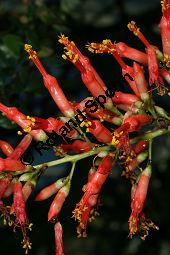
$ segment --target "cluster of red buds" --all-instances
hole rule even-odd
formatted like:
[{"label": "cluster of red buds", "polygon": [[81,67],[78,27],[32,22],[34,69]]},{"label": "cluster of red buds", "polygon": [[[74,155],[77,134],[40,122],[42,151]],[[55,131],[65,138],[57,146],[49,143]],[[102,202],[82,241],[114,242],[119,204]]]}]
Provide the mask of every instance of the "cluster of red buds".
[{"label": "cluster of red buds", "polygon": [[[63,116],[44,118],[23,115],[17,108],[0,104],[0,111],[9,119],[19,125],[21,129],[18,133],[22,138],[19,144],[14,148],[6,141],[0,140],[0,148],[5,156],[0,159],[0,215],[4,223],[15,228],[20,227],[23,235],[22,245],[26,252],[32,247],[27,235],[27,231],[33,226],[28,220],[25,208],[25,204],[36,185],[37,181],[48,167],[70,162],[72,166],[69,175],[58,179],[50,185],[42,189],[36,196],[35,201],[41,201],[55,195],[48,212],[48,221],[54,222],[56,250],[56,255],[64,254],[62,237],[63,231],[58,218],[63,205],[71,189],[71,183],[77,161],[94,156],[93,163],[88,174],[87,183],[82,187],[83,195],[73,210],[73,216],[78,223],[77,230],[78,236],[86,236],[86,230],[88,222],[95,219],[98,214],[98,208],[100,204],[100,193],[104,183],[116,164],[121,162],[122,174],[131,183],[131,214],[129,218],[129,238],[138,233],[144,240],[148,234],[150,228],[159,229],[144,213],[144,206],[151,177],[152,167],[151,163],[152,155],[152,140],[156,137],[164,134],[170,131],[170,116],[163,108],[155,104],[153,94],[155,89],[160,96],[168,93],[168,84],[170,84],[170,0],[161,1],[163,15],[160,22],[162,45],[162,51],[148,41],[133,20],[127,26],[140,40],[144,45],[144,51],[137,50],[122,42],[116,43],[106,39],[99,43],[88,43],[87,48],[91,53],[110,53],[116,60],[121,67],[123,76],[126,80],[131,93],[125,93],[120,91],[112,92],[108,90],[105,84],[90,62],[88,58],[81,53],[74,43],[62,34],[59,38],[59,42],[64,45],[64,53],[62,57],[75,65],[80,72],[82,81],[92,95],[79,102],[70,102],[66,97],[56,78],[47,73],[31,45],[25,43],[25,49],[42,75],[44,85],[48,90]],[[38,165],[25,164],[21,159],[33,140],[44,145],[43,150],[50,145],[58,159]],[[63,143],[55,144],[50,137],[54,133],[63,138]],[[11,206],[5,204],[5,199],[13,194],[13,202]],[[125,59],[129,59],[133,62],[131,66],[126,64]],[[150,77],[147,82],[146,73]]]}]

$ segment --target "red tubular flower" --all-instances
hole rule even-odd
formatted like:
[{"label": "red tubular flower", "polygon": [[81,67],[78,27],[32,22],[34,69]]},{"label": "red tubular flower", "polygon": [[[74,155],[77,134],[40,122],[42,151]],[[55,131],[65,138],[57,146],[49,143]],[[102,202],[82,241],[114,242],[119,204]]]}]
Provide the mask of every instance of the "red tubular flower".
[{"label": "red tubular flower", "polygon": [[130,144],[129,137],[129,133],[128,133],[130,129],[130,125],[129,123],[125,123],[123,124],[118,128],[114,131],[114,134],[112,138],[112,144],[119,150],[123,152],[123,154],[124,154],[128,157],[130,154],[132,150],[132,148]]},{"label": "red tubular flower", "polygon": [[53,131],[57,132],[58,134],[58,130],[65,124],[63,122],[54,118],[50,117],[48,119],[38,118],[40,117],[35,117],[36,122],[36,126],[35,127],[39,129],[42,129],[47,132],[50,133]]},{"label": "red tubular flower", "polygon": [[[65,55],[61,56],[65,59],[69,59],[80,71],[82,80],[87,88],[94,97],[105,95],[105,91],[107,90],[107,87],[99,76],[96,71],[92,66],[89,59],[87,57],[83,56],[81,52],[79,51],[74,42],[68,40],[68,37],[63,36],[62,34],[59,38],[59,42],[65,46],[65,51],[66,49]],[[105,96],[106,100],[106,101],[105,105],[106,109],[112,110],[114,112],[119,113],[117,112],[115,107],[114,107],[111,99]]]},{"label": "red tubular flower", "polygon": [[76,153],[80,153],[90,151],[92,148],[93,144],[90,144],[84,141],[78,140],[75,141],[71,144],[63,144],[58,147],[61,148],[63,151],[67,153],[68,152],[72,150],[76,152]]},{"label": "red tubular flower", "polygon": [[[122,74],[125,79],[128,83],[133,91],[136,95],[137,96],[139,97],[140,95],[136,84],[134,80],[134,75],[132,69],[133,71],[133,68],[126,65],[123,69],[122,67]],[[129,78],[130,77],[132,78]]]},{"label": "red tubular flower", "polygon": [[13,195],[14,185],[14,181],[12,180],[9,184],[5,191],[4,190],[3,196],[4,198],[9,197],[12,193]]},{"label": "red tubular flower", "polygon": [[94,135],[96,139],[100,142],[105,143],[110,143],[112,140],[112,135],[110,131],[103,125],[102,124],[100,121],[96,120],[91,120],[92,125],[88,125],[90,126],[86,129],[86,132],[89,132]]},{"label": "red tubular flower", "polygon": [[115,113],[110,112],[110,111],[105,109],[99,108],[96,112],[92,113],[91,111],[90,113],[90,109],[86,109],[87,114],[91,117],[97,119],[98,119],[102,122],[105,121],[116,125],[120,125],[122,121],[122,119],[118,117]]},{"label": "red tubular flower", "polygon": [[146,167],[141,174],[140,178],[137,184],[136,190],[134,193],[131,204],[131,211],[132,209],[131,215],[129,219],[129,227],[130,231],[129,236],[131,237],[137,232],[138,228],[139,216],[142,211],[144,207],[145,202],[148,189],[148,187],[151,175],[151,167],[150,165]]},{"label": "red tubular flower", "polygon": [[94,97],[98,97],[100,95],[105,95],[105,91],[107,88],[104,90],[96,80],[94,73],[93,74],[92,70],[85,69],[85,71],[81,73],[82,80],[86,86],[87,88],[91,93]]},{"label": "red tubular flower", "polygon": [[22,189],[23,197],[25,202],[26,202],[31,194],[33,189],[35,185],[35,184],[32,183],[34,182],[28,181],[23,185]]},{"label": "red tubular flower", "polygon": [[[22,190],[22,186],[21,182],[17,180],[14,185],[14,191],[13,206],[15,214],[16,219],[15,220],[15,224],[16,226],[20,226],[22,231],[23,237],[23,242],[22,240],[23,248],[26,249],[26,254],[27,254],[29,249],[31,249],[31,244],[27,236],[26,229],[26,225],[28,225],[28,221],[26,212],[25,207],[25,203],[23,194]],[[31,227],[30,225],[29,227]]]},{"label": "red tubular flower", "polygon": [[24,165],[18,160],[16,160],[8,158],[4,159],[0,158],[0,171],[23,171],[27,169],[25,165]]},{"label": "red tubular flower", "polygon": [[101,162],[98,168],[92,175],[89,181],[86,185],[84,190],[85,192],[79,203],[76,206],[76,207],[73,212],[75,219],[79,220],[79,225],[77,229],[78,236],[82,236],[80,235],[86,236],[86,228],[88,220],[94,219],[94,217],[96,214],[94,208],[96,206],[98,199],[99,194],[103,184],[108,176],[112,168],[113,158],[111,155],[107,155]]},{"label": "red tubular flower", "polygon": [[56,78],[48,74],[49,75],[44,76],[43,78],[45,87],[49,90],[50,93],[53,98],[53,99],[62,113],[67,117],[74,117],[75,114],[74,111],[69,102],[65,96],[63,92],[58,84]]},{"label": "red tubular flower", "polygon": [[8,107],[1,103],[0,104],[0,110],[6,117],[12,121],[13,121],[23,128],[23,130],[28,130],[25,132],[31,131],[31,129],[34,125],[35,120],[34,119],[30,119],[29,116],[26,116],[22,113],[15,107]]},{"label": "red tubular flower", "polygon": [[[134,114],[140,113],[139,112],[140,109],[134,106],[130,106],[126,104],[117,104],[117,107],[125,112],[130,112]],[[140,105],[140,102],[139,103]]]},{"label": "red tubular flower", "polygon": [[43,77],[44,84],[45,86],[49,91],[52,97],[60,110],[65,116],[70,117],[74,117],[74,111],[71,106],[64,94],[57,81],[56,78],[48,74],[42,65],[36,54],[35,50],[34,52],[31,45],[25,44],[25,50],[27,51],[30,56],[30,57],[39,70]]},{"label": "red tubular flower", "polygon": [[170,83],[170,71],[165,69],[159,69],[159,71],[162,77],[166,80],[169,85]]},{"label": "red tubular flower", "polygon": [[[59,36],[59,40],[58,41],[66,47],[64,49],[66,50],[65,55],[61,55],[64,59],[68,59],[70,61],[79,69],[82,74],[87,71],[88,71],[92,72],[95,78],[96,84],[96,89],[100,89],[100,86],[104,92],[107,88],[106,86],[96,71],[91,64],[89,59],[80,52],[73,41],[69,41],[68,37],[62,34],[63,35]],[[92,94],[95,93],[94,89]],[[88,84],[84,84],[87,85],[88,87]],[[101,95],[100,93],[99,95]]]},{"label": "red tubular flower", "polygon": [[[35,126],[35,118],[33,117],[27,116],[22,113],[15,107],[8,107],[1,103],[0,104],[0,110],[7,118],[16,123],[22,128],[24,132],[27,132],[31,134],[33,138],[34,138],[39,141],[45,140],[43,139],[48,136],[42,131],[44,130],[32,130]],[[20,135],[23,133],[20,131],[18,131],[18,134]]]},{"label": "red tubular flower", "polygon": [[[112,44],[111,40],[105,39],[107,40],[103,40],[102,43],[92,43],[88,45],[87,46],[90,51],[97,53],[109,53],[113,55],[113,56],[119,64],[121,66],[122,70],[122,74],[126,80],[129,84],[131,88],[138,97],[139,94],[135,83],[133,80],[133,68],[127,65],[126,64],[120,56],[116,51],[114,44]],[[130,76],[131,78],[128,77]]]},{"label": "red tubular flower", "polygon": [[23,229],[28,222],[26,213],[25,208],[25,203],[22,191],[22,186],[21,182],[17,181],[16,180],[14,187],[14,199],[13,201],[14,205],[14,209],[16,216],[16,225],[18,225],[18,224],[22,227],[23,225]]},{"label": "red tubular flower", "polygon": [[163,79],[161,77],[159,73],[159,69],[158,65],[156,52],[157,48],[155,46],[151,45],[149,45],[146,50],[147,51],[148,61],[149,78],[149,84],[151,85],[155,84],[159,92],[160,89],[161,91],[161,87],[160,87],[163,83]]},{"label": "red tubular flower", "polygon": [[[135,22],[133,21],[131,21],[128,25],[129,30],[133,32],[142,42],[146,47],[146,49],[148,57],[148,61],[149,77],[149,81],[150,85],[154,83],[158,86],[158,89],[160,89],[159,93],[162,94],[166,93],[165,92],[165,90],[159,87],[163,82],[160,76],[159,75],[157,61],[157,57],[156,52],[158,49],[154,46],[149,43],[145,37],[140,31],[140,28],[137,27]],[[165,12],[169,13],[169,5],[169,0],[165,1],[164,0],[162,4],[164,7],[162,8],[167,10]],[[165,60],[167,63],[168,66],[169,64],[169,62],[168,57],[167,55],[167,60],[165,56]],[[168,32],[166,27],[166,33],[164,32],[165,33],[167,37]],[[168,13],[168,18],[169,16],[169,14]],[[170,36],[170,31],[169,34]],[[169,48],[170,50],[170,47]]]},{"label": "red tubular flower", "polygon": [[129,160],[129,155],[131,161],[131,156],[132,148],[130,144],[129,137],[129,132],[134,132],[140,130],[141,126],[151,121],[151,117],[149,115],[143,114],[138,114],[126,118],[121,126],[114,131],[114,135],[112,138],[112,143],[116,148],[125,153]]},{"label": "red tubular flower", "polygon": [[[88,97],[78,103],[74,102],[72,103],[76,111],[78,109],[83,112],[84,111],[91,117],[93,118],[100,119],[101,122],[105,121],[108,122],[112,123],[116,125],[120,125],[122,121],[122,120],[117,114],[110,111],[106,109],[103,109],[100,105],[95,104],[94,107],[98,106],[97,107],[96,111],[92,112],[91,109],[87,108],[86,109],[85,103],[89,100],[93,101],[95,99],[92,97]],[[93,107],[91,107],[92,109],[93,111]]]},{"label": "red tubular flower", "polygon": [[9,158],[13,159],[18,160],[27,149],[31,143],[32,139],[31,135],[29,134],[27,134],[21,141],[17,146],[13,152],[10,156]]},{"label": "red tubular flower", "polygon": [[[58,135],[62,135],[61,134],[60,128],[64,126],[67,130],[67,127],[66,127],[64,122],[60,120],[50,117],[51,118],[46,119],[35,117],[36,123],[37,121],[35,128],[40,128],[49,133],[52,133],[52,131],[56,132]],[[76,137],[77,133],[77,131],[73,129],[73,130],[68,133],[67,136],[71,138]]]},{"label": "red tubular flower", "polygon": [[150,45],[146,38],[145,37],[140,30],[140,28],[138,28],[135,21],[130,21],[132,22],[128,23],[127,28],[128,26],[129,30],[133,32],[135,36],[137,36],[146,47],[148,47]]},{"label": "red tubular flower", "polygon": [[131,59],[136,61],[144,65],[147,65],[148,61],[147,63],[147,57],[146,53],[140,51],[134,48],[130,47],[126,44],[122,42],[118,42],[120,43],[114,43],[113,45],[116,50],[116,52],[121,56],[119,57],[123,57]]},{"label": "red tubular flower", "polygon": [[130,106],[139,106],[141,105],[141,101],[140,101],[139,97],[135,96],[137,95],[132,94],[124,93],[120,91],[116,91],[114,97],[112,97],[112,101],[117,105],[124,104]]},{"label": "red tubular flower", "polygon": [[149,144],[150,143],[146,140],[139,140],[135,146],[134,149],[135,154],[138,154],[142,152],[148,148]]},{"label": "red tubular flower", "polygon": [[55,239],[56,251],[55,255],[64,255],[64,249],[62,236],[63,234],[62,226],[61,226],[60,222],[58,222],[54,225]]},{"label": "red tubular flower", "polygon": [[68,196],[70,188],[70,182],[67,183],[67,184],[60,189],[59,190],[50,206],[50,208],[48,212],[48,221],[52,220],[53,218],[57,218],[60,211],[67,196]]},{"label": "red tubular flower", "polygon": [[4,177],[1,179],[0,180],[0,201],[2,197],[3,197],[4,193],[8,187],[10,183],[11,177],[10,179],[10,175],[9,177]]},{"label": "red tubular flower", "polygon": [[96,167],[92,166],[94,167],[91,167],[88,173],[88,180],[87,184],[85,184],[82,189],[83,192],[85,192],[87,187],[87,185],[92,179],[94,175],[94,174],[96,171]]},{"label": "red tubular flower", "polygon": [[33,130],[29,133],[32,137],[34,140],[39,141],[45,141],[49,138],[48,137],[45,132],[41,129],[36,129],[38,130]]},{"label": "red tubular flower", "polygon": [[47,199],[57,192],[64,186],[66,178],[62,178],[60,179],[48,186],[42,189],[38,194],[39,195],[36,195],[35,201],[41,201]]},{"label": "red tubular flower", "polygon": [[3,152],[6,156],[10,156],[13,152],[14,150],[10,144],[5,141],[0,140],[0,147]]},{"label": "red tubular flower", "polygon": [[162,2],[161,0],[163,16],[162,17],[160,23],[161,32],[162,42],[164,56],[164,60],[165,60],[167,66],[170,67],[170,1],[168,0],[163,0]]},{"label": "red tubular flower", "polygon": [[151,122],[151,117],[149,115],[145,114],[136,114],[138,115],[134,115],[126,118],[123,122],[123,124],[129,123],[129,127],[127,131],[128,132],[132,132],[140,130],[140,129],[142,126]]},{"label": "red tubular flower", "polygon": [[136,155],[134,154],[133,153],[131,158],[127,158],[125,162],[125,171],[122,172],[122,176],[126,176],[127,178],[131,176],[133,173],[136,167],[137,167],[143,162],[147,159],[148,155],[148,151],[141,151],[140,153]]},{"label": "red tubular flower", "polygon": [[143,101],[149,100],[149,96],[147,86],[148,88],[148,84],[145,78],[143,70],[140,65],[135,62],[133,63],[134,77],[136,84],[140,97]]}]

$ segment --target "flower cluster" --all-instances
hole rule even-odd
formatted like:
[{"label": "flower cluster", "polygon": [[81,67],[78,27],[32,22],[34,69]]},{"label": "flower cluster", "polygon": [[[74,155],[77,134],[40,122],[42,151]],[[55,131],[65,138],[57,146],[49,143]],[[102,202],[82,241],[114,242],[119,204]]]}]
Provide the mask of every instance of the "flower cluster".
[{"label": "flower cluster", "polygon": [[[61,209],[70,192],[73,175],[77,161],[94,156],[93,163],[89,171],[86,184],[82,187],[83,195],[73,210],[73,216],[78,222],[77,230],[78,236],[86,236],[87,224],[97,216],[101,190],[104,183],[116,164],[121,162],[122,168],[122,175],[131,183],[131,214],[129,218],[129,238],[138,233],[144,240],[149,233],[149,228],[158,229],[156,225],[146,217],[143,212],[152,170],[151,162],[152,154],[152,139],[170,131],[170,115],[160,106],[155,104],[153,94],[155,89],[161,97],[168,92],[168,85],[170,83],[170,0],[161,1],[163,15],[160,22],[162,45],[163,51],[147,40],[133,20],[128,25],[129,30],[135,34],[144,45],[144,51],[135,49],[122,42],[116,43],[106,39],[101,42],[88,43],[87,48],[91,53],[108,53],[112,55],[121,67],[123,76],[131,92],[127,93],[120,91],[110,93],[104,82],[91,64],[89,59],[80,52],[73,41],[71,41],[64,35],[59,36],[59,43],[64,44],[64,53],[62,57],[74,64],[79,71],[83,82],[91,95],[80,102],[70,102],[66,97],[56,78],[48,74],[31,45],[25,43],[25,49],[42,76],[43,82],[63,116],[55,116],[44,119],[34,116],[27,116],[20,112],[17,108],[0,103],[0,111],[9,119],[17,124],[20,128],[17,134],[21,136],[21,142],[14,148],[6,141],[0,139],[0,148],[5,156],[0,158],[0,215],[4,223],[15,228],[20,227],[23,235],[22,245],[26,252],[32,247],[26,232],[32,227],[27,217],[25,204],[41,175],[48,167],[68,162],[72,165],[70,173],[44,188],[36,196],[35,201],[42,201],[55,195],[48,212],[48,220],[55,223],[54,227],[56,248],[56,255],[64,255],[62,236],[63,232],[59,219]],[[38,165],[24,164],[21,159],[34,139],[45,146],[50,143],[51,136],[54,132],[64,140],[61,144],[51,144],[57,159],[53,161]],[[13,194],[13,202],[11,206],[5,204],[5,199]],[[131,65],[126,64],[126,58],[132,61]]]}]

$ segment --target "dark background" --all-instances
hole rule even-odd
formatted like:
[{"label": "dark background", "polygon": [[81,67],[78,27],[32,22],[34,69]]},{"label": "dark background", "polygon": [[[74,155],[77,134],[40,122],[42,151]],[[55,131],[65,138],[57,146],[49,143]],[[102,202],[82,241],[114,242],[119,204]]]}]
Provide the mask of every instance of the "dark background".
[{"label": "dark background", "polygon": [[[98,41],[109,38],[113,41],[123,41],[132,46],[144,51],[143,45],[127,28],[127,23],[132,20],[136,21],[149,41],[161,48],[161,42],[158,25],[161,17],[161,10],[159,1],[145,1],[129,0],[125,1],[99,0],[66,0],[56,1],[52,0],[18,1],[0,1],[0,100],[10,106],[17,106],[26,114],[44,117],[57,116],[58,110],[47,91],[43,86],[41,76],[33,65],[24,51],[24,43],[31,43],[49,72],[56,76],[61,86],[70,100],[79,100],[89,94],[81,81],[79,73],[74,66],[60,58],[64,48],[57,42],[57,37],[60,33],[64,33],[74,40],[84,54],[90,57],[91,61],[110,89],[129,91],[121,77],[121,69],[110,55],[94,55],[88,52],[84,47],[87,42]],[[81,187],[86,181],[87,173],[93,159],[80,161],[77,165],[77,169],[74,176],[70,194],[62,210],[59,218],[64,227],[64,234],[65,254],[70,255],[95,255],[135,255],[139,254],[152,255],[170,255],[170,245],[169,241],[170,229],[170,221],[169,217],[170,211],[169,184],[170,172],[168,166],[170,162],[170,136],[166,135],[160,138],[155,139],[153,146],[153,174],[146,205],[146,214],[160,227],[160,231],[152,231],[146,241],[142,241],[139,237],[134,237],[132,240],[128,239],[128,220],[130,213],[130,183],[121,176],[120,167],[115,167],[103,188],[101,196],[102,206],[99,210],[101,215],[87,227],[88,237],[84,239],[76,239],[76,225],[72,217],[72,211],[82,195]],[[34,223],[33,230],[30,235],[33,246],[30,254],[37,255],[51,255],[55,253],[53,230],[53,224],[47,222],[47,214],[52,198],[45,202],[38,203],[33,201],[36,192],[43,186],[56,180],[57,176],[64,176],[69,168],[69,164],[59,167],[50,169],[41,179],[36,190],[27,204],[27,210],[30,221]],[[7,254],[20,255],[25,253],[20,246],[21,236],[17,233],[12,233],[12,229],[9,229],[0,224],[0,254]],[[0,139],[5,139],[15,146],[19,140],[17,133],[18,128],[2,116],[0,116]],[[47,161],[54,158],[50,152],[46,153],[40,158],[34,150],[35,163]],[[168,96],[161,98],[156,96],[155,101],[169,110],[170,105]]]}]

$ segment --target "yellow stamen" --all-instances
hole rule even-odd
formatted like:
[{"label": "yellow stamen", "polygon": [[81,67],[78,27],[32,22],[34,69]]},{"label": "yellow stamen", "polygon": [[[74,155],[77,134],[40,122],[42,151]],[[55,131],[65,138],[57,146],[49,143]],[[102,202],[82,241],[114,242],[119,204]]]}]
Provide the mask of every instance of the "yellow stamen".
[{"label": "yellow stamen", "polygon": [[32,46],[28,44],[24,44],[26,45],[24,47],[27,52],[30,56],[29,55],[29,59],[34,59],[32,58],[36,59],[37,58],[36,51],[33,51]]},{"label": "yellow stamen", "polygon": [[106,39],[101,42],[105,45],[112,43],[110,39]]},{"label": "yellow stamen", "polygon": [[166,10],[170,9],[170,5],[169,1],[165,0],[161,0],[162,12],[166,11]]},{"label": "yellow stamen", "polygon": [[59,37],[58,43],[59,41],[62,45],[63,44],[68,41],[68,37],[67,37],[63,34],[62,33]]},{"label": "yellow stamen", "polygon": [[119,141],[115,138],[117,137],[113,136],[112,141],[112,145],[117,146],[115,145],[119,144]]},{"label": "yellow stamen", "polygon": [[87,126],[86,127],[92,126],[92,125],[91,121],[84,121],[80,124],[80,128],[81,127]]},{"label": "yellow stamen", "polygon": [[165,62],[167,67],[170,68],[170,58],[165,56],[164,57],[164,62]]},{"label": "yellow stamen", "polygon": [[66,60],[67,60],[67,56],[64,54],[62,54],[62,58]]},{"label": "yellow stamen", "polygon": [[94,49],[89,46],[88,49],[90,52],[94,53],[96,51]]},{"label": "yellow stamen", "polygon": [[136,22],[134,21],[130,21],[132,22],[129,22],[127,26],[129,30],[133,32],[134,34],[134,35],[138,36],[138,35],[140,31],[140,27],[139,29],[136,25]]}]

